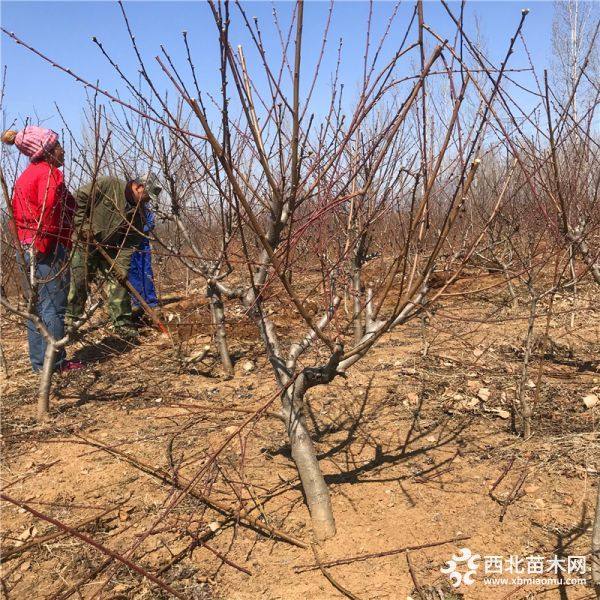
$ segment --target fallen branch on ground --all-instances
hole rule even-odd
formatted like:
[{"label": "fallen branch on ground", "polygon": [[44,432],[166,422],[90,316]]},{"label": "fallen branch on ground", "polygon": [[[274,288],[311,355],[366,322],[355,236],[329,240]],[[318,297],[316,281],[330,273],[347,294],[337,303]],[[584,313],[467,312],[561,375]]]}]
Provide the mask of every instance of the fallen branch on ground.
[{"label": "fallen branch on ground", "polygon": [[146,570],[118,553],[97,542],[90,537],[70,527],[59,521],[32,508],[25,503],[15,499],[3,493],[0,493],[0,499],[4,500],[22,508],[36,517],[46,521],[60,528],[70,535],[79,539],[90,545],[104,554],[120,562],[157,585],[157,586],[171,594],[175,597],[184,600],[187,598],[181,594]]},{"label": "fallen branch on ground", "polygon": [[[11,548],[6,550],[2,550],[0,557],[0,565],[43,543],[45,543],[68,534],[66,530],[59,530],[43,535],[35,537],[33,540],[21,546]],[[111,512],[117,510],[129,500],[130,497],[116,506],[106,510],[99,514],[86,519],[72,526],[72,530],[78,530],[100,519]]]},{"label": "fallen branch on ground", "polygon": [[187,490],[190,496],[208,505],[215,510],[236,520],[245,521],[245,524],[250,526],[263,532],[276,537],[302,548],[308,548],[307,544],[281,530],[272,527],[249,515],[246,510],[238,511],[219,502],[203,494],[192,489],[188,489],[190,482],[182,478],[174,479],[167,473],[161,469],[156,469],[147,464],[140,461],[119,450],[104,445],[97,441],[78,436],[84,443],[101,449],[111,454],[117,458],[125,461],[146,473],[162,481],[179,489]]},{"label": "fallen branch on ground", "polygon": [[441,541],[412,546],[408,546],[396,549],[376,553],[359,555],[355,556],[332,560],[321,564],[301,565],[293,568],[295,574],[318,569],[322,567],[328,567],[349,564],[358,561],[389,556],[409,551],[439,546],[450,543],[470,539],[470,535],[464,535]]},{"label": "fallen branch on ground", "polygon": [[315,545],[311,543],[311,548],[315,557],[317,567],[321,572],[333,586],[345,596],[351,600],[361,600],[358,597],[338,583],[328,571],[326,571],[318,555]]}]

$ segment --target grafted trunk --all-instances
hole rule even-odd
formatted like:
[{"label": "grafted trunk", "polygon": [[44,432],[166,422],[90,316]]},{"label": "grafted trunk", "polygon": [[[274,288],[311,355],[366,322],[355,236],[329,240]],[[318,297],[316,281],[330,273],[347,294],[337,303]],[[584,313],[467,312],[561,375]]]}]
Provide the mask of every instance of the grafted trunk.
[{"label": "grafted trunk", "polygon": [[[325,367],[305,368],[291,384],[291,379],[296,361],[302,350],[308,346],[316,336],[314,328],[302,343],[294,345],[291,354],[295,354],[288,364],[283,361],[278,339],[273,324],[257,309],[254,292],[251,288],[244,298],[244,305],[250,308],[251,316],[255,319],[264,342],[277,380],[281,388],[282,413],[291,449],[291,454],[297,468],[310,514],[315,536],[319,541],[335,536],[336,530],[329,492],[318,462],[314,445],[312,441],[303,416],[303,407],[306,391],[312,386],[329,383],[337,374],[337,367],[344,350],[338,346]],[[323,318],[319,324],[321,328],[328,320]]]},{"label": "grafted trunk", "polygon": [[283,413],[291,449],[291,453],[299,474],[309,510],[316,539],[323,540],[333,537],[336,533],[336,529],[329,491],[326,484],[319,465],[314,445],[307,430],[303,414],[303,404],[306,391],[302,382],[303,375],[300,375],[295,385],[285,391],[282,396]]},{"label": "grafted trunk", "polygon": [[46,347],[43,366],[41,373],[38,394],[37,416],[39,421],[47,421],[49,418],[49,410],[51,386],[54,367],[55,358],[57,350],[55,343],[49,341]]},{"label": "grafted trunk", "polygon": [[227,343],[225,324],[224,309],[221,294],[217,286],[208,284],[207,289],[207,293],[210,304],[213,323],[215,327],[215,340],[220,356],[222,365],[225,372],[228,376],[232,376],[234,371]]}]

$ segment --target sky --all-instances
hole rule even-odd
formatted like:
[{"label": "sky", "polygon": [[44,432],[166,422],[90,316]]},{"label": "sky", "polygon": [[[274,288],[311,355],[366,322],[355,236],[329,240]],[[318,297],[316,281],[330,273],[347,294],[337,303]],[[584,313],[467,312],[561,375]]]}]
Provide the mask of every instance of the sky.
[{"label": "sky", "polygon": [[[32,2],[3,0],[0,4],[2,26],[55,61],[90,81],[100,81],[100,87],[124,93],[124,85],[91,39],[95,35],[127,75],[136,80],[136,61],[119,6],[113,1]],[[128,1],[125,8],[142,55],[160,90],[174,90],[154,60],[163,44],[187,82],[191,82],[181,31],[187,30],[201,89],[218,95],[220,82],[216,30],[209,7],[204,1]],[[3,34],[0,43],[2,65],[7,67],[6,83],[2,117],[4,127],[14,124],[21,125],[27,120],[58,130],[62,127],[56,104],[74,131],[83,127],[82,111],[86,101],[86,92],[81,84],[44,61]],[[520,19],[522,7],[531,9],[523,27],[533,62],[541,70],[551,65],[553,2],[515,2],[507,1],[467,1],[464,17],[472,34],[477,30],[490,58],[499,64]],[[311,110],[327,110],[332,73],[336,67],[339,38],[344,39],[340,74],[350,99],[361,78],[369,4],[360,0],[335,3],[330,31]],[[329,5],[327,1],[309,0],[305,5],[305,18],[302,91],[307,92],[320,51]],[[281,52],[277,32],[273,26],[272,11],[276,9],[283,24],[289,23],[295,4],[286,1],[270,2],[243,2],[247,15],[258,18],[267,49],[274,56]],[[236,48],[238,43],[244,47],[250,72],[260,72],[260,65],[240,15],[232,4],[231,43]],[[414,8],[414,2],[404,1],[401,5],[381,54],[382,59],[390,55],[398,45]],[[424,4],[425,22],[443,35],[451,31],[451,21],[440,3],[434,0]],[[396,3],[378,0],[373,7],[371,40],[377,40],[386,27]],[[528,67],[522,48],[511,60],[511,67]],[[450,2],[451,9],[458,15],[460,3]]]}]

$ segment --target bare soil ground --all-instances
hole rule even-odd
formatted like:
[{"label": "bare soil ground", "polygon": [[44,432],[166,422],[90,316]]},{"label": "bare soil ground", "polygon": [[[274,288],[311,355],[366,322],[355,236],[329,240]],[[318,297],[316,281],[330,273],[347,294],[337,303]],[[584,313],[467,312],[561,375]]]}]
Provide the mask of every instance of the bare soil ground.
[{"label": "bare soil ground", "polygon": [[[581,398],[600,391],[598,302],[592,289],[574,304],[567,298],[557,298],[552,325],[553,348],[540,345],[533,365],[529,393],[534,397],[539,366],[543,368],[531,439],[525,442],[511,433],[508,413],[520,372],[525,305],[513,310],[497,296],[482,294],[466,303],[458,296],[447,298],[426,328],[418,320],[391,334],[344,378],[311,391],[307,415],[331,491],[338,535],[315,548],[322,562],[470,536],[464,540],[410,551],[411,577],[405,551],[326,568],[335,581],[361,599],[462,598],[478,600],[540,598],[592,598],[589,586],[485,584],[480,570],[474,584],[454,590],[440,568],[463,546],[480,555],[561,556],[588,554],[595,491],[600,467],[599,405],[587,410]],[[134,561],[189,599],[325,600],[344,597],[318,569],[303,571],[298,567],[315,564],[315,554],[244,524],[181,492],[194,480],[195,490],[238,512],[243,505],[252,517],[307,543],[311,541],[309,518],[281,422],[273,416],[278,407],[273,379],[252,327],[236,309],[227,308],[231,326],[230,342],[237,361],[234,379],[222,378],[216,357],[183,369],[174,347],[189,354],[209,341],[206,305],[191,299],[164,307],[171,320],[172,338],[148,329],[138,347],[122,346],[102,329],[90,330],[74,350],[92,362],[86,370],[58,377],[53,405],[53,421],[40,427],[34,422],[36,379],[29,371],[24,330],[5,315],[1,341],[9,371],[2,384],[2,491]],[[58,527],[4,501],[2,508],[2,595],[8,599],[84,598],[139,599],[172,597],[138,573],[73,536],[39,537],[59,531]],[[229,437],[231,441],[214,461],[213,455]],[[262,406],[262,417],[250,418]]]}]

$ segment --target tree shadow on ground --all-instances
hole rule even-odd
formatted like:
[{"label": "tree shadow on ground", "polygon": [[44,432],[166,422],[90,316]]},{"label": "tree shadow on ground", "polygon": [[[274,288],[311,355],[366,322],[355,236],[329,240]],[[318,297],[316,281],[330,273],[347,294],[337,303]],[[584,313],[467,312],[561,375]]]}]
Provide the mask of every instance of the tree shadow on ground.
[{"label": "tree shadow on ground", "polygon": [[101,339],[98,343],[89,344],[77,350],[73,355],[72,359],[86,363],[90,363],[101,364],[117,356],[126,354],[138,346],[134,343],[114,335],[110,335]]},{"label": "tree shadow on ground", "polygon": [[[371,397],[373,379],[371,378],[357,402],[343,403],[337,416],[330,418],[328,423],[323,423],[324,414],[317,414],[309,401],[305,402],[305,412],[314,432],[313,439],[318,443],[329,447],[317,455],[319,461],[330,460],[341,472],[325,474],[327,484],[352,484],[403,480],[416,477],[426,481],[453,470],[453,462],[458,455],[458,450],[437,462],[430,454],[451,444],[462,445],[464,435],[476,420],[474,414],[461,417],[444,414],[433,419],[428,418],[425,426],[423,414],[427,401],[435,397],[435,389],[425,389],[420,393],[417,405],[411,409],[410,423],[399,444],[385,448],[385,443],[369,432],[364,426],[381,417],[386,408],[394,409],[393,405],[384,401],[372,402]],[[361,476],[380,472],[412,460],[419,456],[424,457],[427,464],[407,474],[395,474],[374,479],[370,476],[367,480]],[[279,455],[291,460],[290,448],[287,443],[266,452],[271,456]],[[330,445],[328,438],[343,431],[344,437]],[[300,482],[294,488],[301,490]]]},{"label": "tree shadow on ground", "polygon": [[62,414],[66,413],[73,409],[92,402],[114,402],[138,396],[147,390],[144,386],[139,386],[135,388],[118,392],[108,393],[104,391],[89,392],[89,388],[82,390],[79,397],[73,401],[65,402],[55,408],[55,412]]},{"label": "tree shadow on ground", "polygon": [[[456,427],[448,431],[445,435],[440,432],[436,441],[408,450],[406,444],[384,451],[381,445],[376,443],[372,446],[373,458],[359,465],[350,453],[346,453],[346,464],[353,466],[337,473],[324,475],[327,484],[380,482],[393,481],[399,481],[403,479],[416,477],[425,478],[432,477],[432,473],[439,472],[442,467],[449,467],[458,454],[457,452],[450,457],[437,462],[433,461],[428,467],[405,476],[400,475],[385,478],[371,479],[361,479],[360,476],[379,470],[383,467],[392,467],[420,456],[427,456],[432,452],[459,440],[473,421],[473,418],[461,420]],[[411,440],[410,445],[415,444],[427,436],[431,436],[442,424],[436,423]],[[448,468],[443,471],[448,472]]]},{"label": "tree shadow on ground", "polygon": [[558,590],[560,600],[568,600],[567,586],[564,579],[567,578],[585,577],[585,574],[574,573],[570,571],[568,561],[571,554],[570,550],[578,539],[587,536],[588,529],[591,527],[591,522],[587,517],[587,509],[585,503],[583,503],[581,515],[578,523],[569,529],[565,530],[561,530],[555,529],[556,541],[556,545],[554,549],[554,553],[559,560],[563,561],[566,566],[564,571],[558,570],[558,572],[550,571],[549,575],[559,579]]}]

